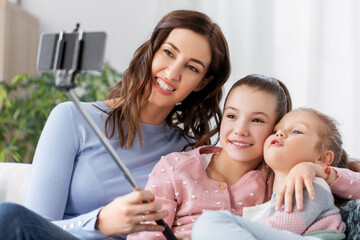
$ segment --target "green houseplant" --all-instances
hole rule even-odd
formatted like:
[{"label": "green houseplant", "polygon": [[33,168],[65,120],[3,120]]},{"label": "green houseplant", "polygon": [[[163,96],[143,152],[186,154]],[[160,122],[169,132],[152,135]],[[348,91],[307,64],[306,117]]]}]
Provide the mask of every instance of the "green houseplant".
[{"label": "green houseplant", "polygon": [[[69,100],[65,92],[55,88],[55,79],[53,73],[44,73],[39,76],[29,76],[25,74],[19,75],[13,78],[11,83],[0,82],[0,162],[32,162],[34,150],[46,120],[52,109],[59,103]],[[104,98],[110,86],[121,79],[122,75],[116,71],[107,64],[102,72],[97,74],[93,73],[82,73],[78,75],[76,81],[79,84],[75,91],[81,101],[91,101],[100,100]]]}]

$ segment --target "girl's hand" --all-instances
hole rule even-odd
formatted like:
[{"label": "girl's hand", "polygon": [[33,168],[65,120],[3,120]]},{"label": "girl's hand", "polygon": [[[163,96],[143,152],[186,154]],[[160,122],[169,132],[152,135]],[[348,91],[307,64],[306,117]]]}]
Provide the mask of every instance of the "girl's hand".
[{"label": "girl's hand", "polygon": [[133,192],[121,197],[117,198],[100,210],[97,220],[95,228],[106,236],[118,236],[141,231],[165,231],[165,227],[153,224],[145,224],[144,221],[151,221],[163,219],[169,213],[166,211],[159,211],[161,208],[161,203],[157,202],[154,202],[154,196],[150,191],[142,190]]},{"label": "girl's hand", "polygon": [[302,162],[293,167],[287,176],[287,180],[281,192],[279,192],[276,198],[276,208],[278,211],[281,207],[285,198],[285,212],[292,212],[292,204],[294,192],[295,192],[296,207],[299,212],[303,209],[303,191],[304,185],[308,192],[309,196],[311,200],[315,200],[315,193],[312,182],[315,177],[320,177],[327,180],[326,181],[329,185],[335,181],[338,176],[336,170],[332,168],[331,169],[329,177],[325,172],[325,167],[311,162]]},{"label": "girl's hand", "polygon": [[360,172],[360,159],[353,158],[349,158],[348,165],[349,169],[356,172]]},{"label": "girl's hand", "polygon": [[285,212],[292,212],[293,197],[295,192],[296,207],[299,212],[303,209],[303,190],[305,185],[311,199],[314,200],[315,198],[315,194],[312,182],[315,177],[317,173],[316,169],[317,165],[313,163],[309,162],[304,162],[298,164],[292,168],[287,177],[286,183],[281,191],[277,193],[276,200],[276,210],[280,210],[285,198]]}]

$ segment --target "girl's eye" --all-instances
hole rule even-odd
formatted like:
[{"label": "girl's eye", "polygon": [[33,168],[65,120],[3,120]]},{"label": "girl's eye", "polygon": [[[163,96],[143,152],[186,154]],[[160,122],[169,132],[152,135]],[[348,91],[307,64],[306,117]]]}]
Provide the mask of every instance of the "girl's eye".
[{"label": "girl's eye", "polygon": [[192,71],[197,73],[200,71],[198,69],[191,65],[186,66]]},{"label": "girl's eye", "polygon": [[167,55],[172,57],[173,56],[172,52],[166,49],[164,49],[164,53]]},{"label": "girl's eye", "polygon": [[294,130],[293,133],[296,134],[301,134],[303,133],[297,130]]},{"label": "girl's eye", "polygon": [[254,119],[253,122],[262,123],[264,123],[264,121],[260,119]]},{"label": "girl's eye", "polygon": [[230,119],[235,119],[235,116],[231,114],[227,114],[226,117]]}]

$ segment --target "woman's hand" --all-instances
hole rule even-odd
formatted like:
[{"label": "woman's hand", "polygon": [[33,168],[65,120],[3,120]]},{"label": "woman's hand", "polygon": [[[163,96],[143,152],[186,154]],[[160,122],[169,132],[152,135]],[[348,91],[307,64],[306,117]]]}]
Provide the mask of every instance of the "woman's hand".
[{"label": "woman's hand", "polygon": [[179,240],[191,240],[191,236],[186,234],[175,234],[176,238]]},{"label": "woman's hand", "polygon": [[106,236],[118,236],[141,231],[164,231],[165,227],[154,224],[146,224],[143,222],[158,220],[162,219],[168,215],[168,211],[159,211],[161,208],[161,203],[154,201],[154,196],[150,191],[142,190],[133,192],[121,197],[117,198],[102,209],[99,212],[95,228]]},{"label": "woman's hand", "polygon": [[309,162],[305,162],[295,165],[287,176],[287,179],[282,190],[277,193],[276,200],[276,209],[280,210],[284,200],[285,200],[285,212],[292,212],[293,197],[295,192],[296,207],[299,212],[303,209],[303,190],[305,185],[311,199],[315,199],[315,194],[312,182],[316,175],[316,164]]}]

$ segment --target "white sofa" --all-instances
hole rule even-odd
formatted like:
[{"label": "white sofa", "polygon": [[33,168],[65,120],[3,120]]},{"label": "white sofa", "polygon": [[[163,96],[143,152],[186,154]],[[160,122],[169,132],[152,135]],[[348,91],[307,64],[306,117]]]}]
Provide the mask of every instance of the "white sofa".
[{"label": "white sofa", "polygon": [[23,163],[18,163],[0,162],[0,202],[12,202],[17,203],[23,205],[25,201],[25,198],[31,170],[31,164]]}]

